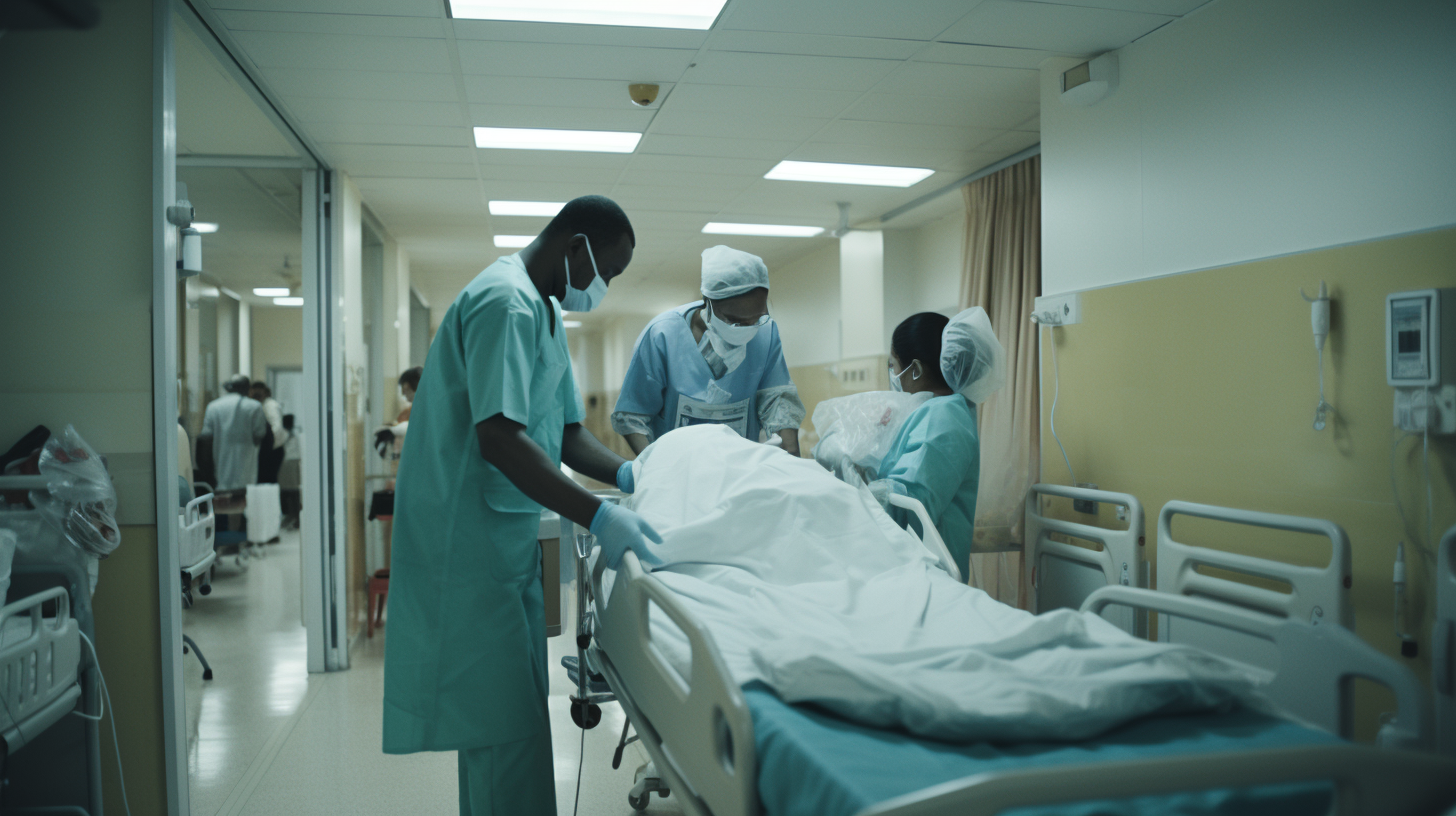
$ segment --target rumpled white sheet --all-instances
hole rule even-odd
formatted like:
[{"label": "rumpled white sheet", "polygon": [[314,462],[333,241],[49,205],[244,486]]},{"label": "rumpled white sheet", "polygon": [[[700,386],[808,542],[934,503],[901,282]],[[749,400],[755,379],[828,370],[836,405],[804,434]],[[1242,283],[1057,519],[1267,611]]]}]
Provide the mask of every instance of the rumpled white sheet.
[{"label": "rumpled white sheet", "polygon": [[[1245,675],[1216,657],[1182,646],[1137,640],[1096,616],[1065,610],[1033,616],[950,578],[913,535],[897,527],[866,492],[840,482],[815,463],[739,437],[726,428],[698,425],[666,434],[640,456],[632,506],[662,533],[665,566],[654,572],[710,630],[734,679],[741,684],[761,679],[789,702],[811,702],[853,721],[948,741],[1018,742],[1086,739],[1143,715],[1230,707],[1240,700],[1265,707]],[[690,663],[686,638],[656,609],[652,636],[671,664],[687,677]]]}]

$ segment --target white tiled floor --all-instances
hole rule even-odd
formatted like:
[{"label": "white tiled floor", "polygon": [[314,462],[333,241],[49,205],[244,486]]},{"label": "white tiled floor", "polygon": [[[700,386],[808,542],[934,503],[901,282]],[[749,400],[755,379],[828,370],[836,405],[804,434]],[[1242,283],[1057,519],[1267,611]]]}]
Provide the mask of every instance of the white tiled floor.
[{"label": "white tiled floor", "polygon": [[[352,650],[350,671],[309,675],[305,667],[305,637],[300,618],[298,534],[285,532],[281,543],[266,547],[267,555],[241,570],[228,557],[219,568],[212,593],[184,612],[184,630],[195,639],[214,668],[214,680],[202,681],[200,664],[190,658],[184,663],[191,804],[193,816],[275,816],[281,814],[457,814],[455,753],[386,756],[380,749],[384,641],[388,626]],[[594,816],[625,816],[634,813],[625,801],[636,767],[647,758],[639,745],[630,746],[619,771],[609,765],[624,720],[619,706],[609,703],[598,728],[585,732],[585,759],[579,813]],[[571,637],[551,638],[551,706],[559,814],[572,814],[582,733],[570,720],[568,696],[572,688],[559,664],[561,655],[575,653]],[[679,805],[671,798],[653,798],[648,814],[680,814]]]}]

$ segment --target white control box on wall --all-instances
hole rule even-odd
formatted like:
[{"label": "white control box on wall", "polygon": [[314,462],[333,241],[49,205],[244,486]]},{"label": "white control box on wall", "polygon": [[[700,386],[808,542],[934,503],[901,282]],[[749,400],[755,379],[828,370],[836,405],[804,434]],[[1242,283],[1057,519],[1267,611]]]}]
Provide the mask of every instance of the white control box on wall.
[{"label": "white control box on wall", "polygon": [[1043,325],[1074,325],[1080,323],[1082,318],[1080,294],[1078,293],[1037,297],[1035,301],[1034,314],[1040,318]]}]

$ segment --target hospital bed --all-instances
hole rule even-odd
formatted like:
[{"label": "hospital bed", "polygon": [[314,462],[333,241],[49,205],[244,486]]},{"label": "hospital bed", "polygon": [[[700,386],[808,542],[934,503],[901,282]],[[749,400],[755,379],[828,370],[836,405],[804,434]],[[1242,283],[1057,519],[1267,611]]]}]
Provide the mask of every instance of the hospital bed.
[{"label": "hospital bed", "polygon": [[1435,698],[1438,750],[1445,754],[1456,754],[1456,525],[1444,534],[1439,545],[1436,576],[1436,617],[1432,634],[1433,687]]},{"label": "hospital bed", "polygon": [[[0,757],[7,783],[7,813],[99,813],[101,806],[99,732],[97,722],[66,716],[80,709],[96,712],[100,709],[95,661],[83,657],[82,634],[94,638],[90,605],[90,575],[76,562],[45,561],[27,555],[24,542],[12,563],[10,589],[0,610]],[[30,538],[53,534],[37,511],[0,503],[0,527]],[[0,490],[46,490],[46,477],[37,476],[0,476]]]},{"label": "hospital bed", "polygon": [[[1025,522],[1026,562],[1031,570],[1031,611],[1039,613],[1058,608],[1078,609],[1094,591],[1110,585],[1148,587],[1148,564],[1145,557],[1144,515],[1141,503],[1133,495],[1102,490],[1040,483],[1032,486],[1026,499]],[[1059,518],[1046,513],[1043,504],[1052,498],[1102,503],[1125,508],[1127,528],[1119,530]],[[1108,611],[1105,617],[1128,633],[1140,637],[1148,636],[1147,612],[1117,607]],[[1057,539],[1053,536],[1078,540],[1100,547],[1096,549]]]},{"label": "hospital bed", "polygon": [[[189,609],[194,603],[193,586],[198,583],[197,591],[204,596],[211,593],[211,569],[217,558],[215,544],[216,524],[213,493],[206,493],[190,501],[179,515],[179,532],[178,539],[182,606]],[[205,656],[192,638],[184,633],[182,637],[184,654],[192,652],[203,667],[203,680],[213,679],[213,671]]]},{"label": "hospital bed", "polygon": [[[844,800],[837,785],[897,792],[856,805],[849,812],[887,816],[1000,813],[1007,809],[1202,791],[1238,811],[1242,796],[1286,796],[1309,812],[1326,813],[1331,789],[1336,813],[1392,814],[1437,812],[1456,800],[1456,763],[1422,752],[1352,745],[1324,732],[1272,718],[1160,717],[1136,723],[1097,741],[1052,747],[947,746],[897,733],[876,732],[827,715],[782,703],[764,689],[740,687],[731,677],[708,629],[629,552],[614,572],[592,557],[590,535],[577,536],[580,659],[605,679],[607,690],[591,690],[587,672],[579,672],[572,717],[587,728],[600,718],[592,708],[615,698],[668,788],[688,813],[739,816],[761,812],[831,812],[817,803],[783,805],[785,788]],[[1410,673],[1340,628],[1264,616],[1216,599],[1157,592],[1120,583],[1091,592],[1081,607],[1098,613],[1119,605],[1268,639],[1293,657],[1268,672],[1265,687],[1286,699],[1299,685],[1324,704],[1337,698],[1351,676],[1372,677],[1395,688],[1400,704],[1396,744],[1409,745],[1422,741],[1423,701]],[[691,649],[690,668],[684,675],[670,667],[648,621],[654,607],[680,629]],[[638,790],[630,803],[639,810],[646,805]],[[629,739],[624,728],[614,765]]]}]

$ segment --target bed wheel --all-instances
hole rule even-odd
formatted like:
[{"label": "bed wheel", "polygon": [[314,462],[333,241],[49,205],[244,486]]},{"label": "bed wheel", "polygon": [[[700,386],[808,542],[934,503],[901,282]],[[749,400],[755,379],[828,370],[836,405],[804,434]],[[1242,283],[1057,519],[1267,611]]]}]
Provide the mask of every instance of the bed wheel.
[{"label": "bed wheel", "polygon": [[577,726],[585,730],[592,729],[600,723],[602,714],[599,706],[579,700],[572,699],[571,715],[574,722]]},{"label": "bed wheel", "polygon": [[650,792],[646,792],[639,797],[628,794],[628,804],[636,811],[644,811],[647,807],[650,796]]},{"label": "bed wheel", "polygon": [[198,590],[201,594],[205,596],[210,595],[212,588],[210,584],[202,584]]}]

